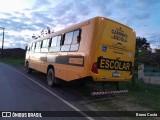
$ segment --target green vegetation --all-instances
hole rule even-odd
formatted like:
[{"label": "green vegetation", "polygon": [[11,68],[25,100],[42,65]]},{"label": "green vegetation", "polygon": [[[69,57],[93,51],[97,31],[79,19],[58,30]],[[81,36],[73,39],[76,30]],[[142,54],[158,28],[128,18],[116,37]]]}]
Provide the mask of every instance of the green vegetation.
[{"label": "green vegetation", "polygon": [[[129,92],[128,96],[123,96],[123,99],[127,99],[130,98],[130,102],[134,103],[132,104],[140,105],[140,106],[149,108],[151,110],[155,111],[159,111],[160,109],[160,104],[159,99],[160,101],[160,94],[159,96],[160,90],[160,86],[156,85],[146,84],[142,81],[136,78],[135,77],[135,81],[134,86],[132,82],[120,83],[120,88],[123,89],[128,89],[129,91]],[[131,100],[132,99],[134,100]]]},{"label": "green vegetation", "polygon": [[[160,101],[160,94],[159,96],[160,90],[160,86],[156,85],[146,84],[142,81],[137,78],[137,73],[132,81],[128,82],[120,82],[120,89],[125,89],[129,90],[129,91],[128,95],[120,95],[118,99],[121,101],[122,100],[124,100],[126,104],[129,102],[136,106],[141,106],[145,108],[149,108],[151,110],[159,111],[160,109],[160,104],[159,99]],[[136,46],[135,63],[135,69],[137,72],[139,63],[143,63],[147,65],[154,64],[156,64],[156,66],[155,68],[157,68],[157,66],[160,66],[156,63],[158,63],[160,59],[160,49],[158,48],[153,51],[150,46],[150,42],[149,44],[146,38],[137,37],[136,40]],[[155,72],[159,70],[160,69],[155,69],[157,70],[156,71],[154,70],[154,75],[158,73],[155,73]],[[139,110],[141,110],[140,108]]]},{"label": "green vegetation", "polygon": [[4,59],[0,58],[0,62],[2,62],[13,65],[19,67],[24,66],[24,59],[19,59],[21,58],[17,59],[19,58],[11,58],[6,57],[2,58]]},{"label": "green vegetation", "polygon": [[[155,113],[160,110],[160,104],[159,99],[160,101],[160,94],[159,96],[160,90],[160,86],[156,85],[146,84],[142,81],[138,79],[137,80],[137,76],[134,80],[134,84],[133,81],[125,82],[119,82],[120,90],[127,90],[129,91],[128,94],[111,95],[93,96],[89,96],[85,95],[86,99],[85,100],[84,106],[86,104],[91,108],[92,108],[103,111],[155,111]],[[143,117],[137,118],[139,117],[126,117],[126,120],[150,120],[150,119],[154,120],[158,120],[157,117]],[[112,86],[114,85],[106,85],[106,91],[110,91],[111,89],[109,88],[113,88],[112,90],[115,90],[115,87]],[[93,87],[96,88],[97,86],[93,84]],[[83,98],[84,97],[84,93],[82,93]],[[100,91],[100,86],[98,88]],[[102,87],[101,85],[101,89],[102,91]],[[88,103],[90,104],[87,104]]]},{"label": "green vegetation", "polygon": [[[92,108],[96,108],[97,110],[106,111],[159,111],[160,109],[160,104],[159,99],[160,101],[160,94],[159,96],[160,90],[160,86],[156,85],[146,84],[141,80],[140,80],[136,77],[138,76],[137,72],[133,75],[135,76],[134,80],[126,82],[120,82],[119,84],[120,90],[127,90],[129,91],[128,94],[105,95],[95,96],[91,96],[87,94],[86,94],[89,90],[90,92],[97,91],[103,91],[103,89],[102,84],[98,83],[97,84],[93,83],[93,84],[91,83],[87,84],[87,87],[83,89],[80,93],[82,97],[85,97],[85,103],[91,107]],[[107,84],[109,85],[105,85],[106,92],[107,91],[115,91],[116,89],[116,87],[112,84]],[[146,119],[147,118],[143,119],[146,120]]]},{"label": "green vegetation", "polygon": [[148,43],[146,38],[137,37],[136,40],[136,46],[135,61],[135,68],[137,71],[139,63],[149,64],[151,63],[155,63],[155,64],[159,63],[160,59],[160,48],[152,49],[150,45],[150,43]]}]

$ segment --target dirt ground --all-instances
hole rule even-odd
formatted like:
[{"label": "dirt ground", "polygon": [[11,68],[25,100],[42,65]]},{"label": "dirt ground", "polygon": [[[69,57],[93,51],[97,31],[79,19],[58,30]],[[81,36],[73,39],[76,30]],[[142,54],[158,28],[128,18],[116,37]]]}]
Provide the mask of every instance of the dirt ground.
[{"label": "dirt ground", "polygon": [[[123,96],[119,95],[115,95],[115,96],[96,97],[92,98],[94,97],[88,99],[87,97],[85,101],[81,101],[81,103],[79,104],[81,104],[88,107],[90,109],[94,111],[152,111],[151,109],[147,107],[141,106],[137,103],[136,104],[136,100],[135,98],[127,97],[127,95]],[[117,117],[103,117],[103,119],[110,120],[110,119],[113,120],[159,120],[160,118],[156,117],[119,117],[121,118]]]}]

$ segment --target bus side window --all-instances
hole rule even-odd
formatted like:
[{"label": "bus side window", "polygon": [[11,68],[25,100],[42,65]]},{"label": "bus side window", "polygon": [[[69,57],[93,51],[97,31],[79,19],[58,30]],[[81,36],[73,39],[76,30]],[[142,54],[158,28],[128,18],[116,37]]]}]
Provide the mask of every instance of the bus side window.
[{"label": "bus side window", "polygon": [[43,41],[39,41],[37,42],[36,43],[35,52],[40,52],[41,48],[41,42]]},{"label": "bus side window", "polygon": [[61,51],[69,51],[70,49],[71,44],[72,42],[73,36],[73,32],[68,32],[70,33],[66,33],[64,37],[64,42],[61,47]]},{"label": "bus side window", "polygon": [[50,39],[46,39],[42,41],[41,50],[41,52],[48,52],[49,40]]},{"label": "bus side window", "polygon": [[72,41],[73,37],[73,32],[68,32],[70,33],[66,33],[65,36],[64,45],[70,45]]},{"label": "bus side window", "polygon": [[56,36],[52,38],[51,41],[51,45],[49,51],[50,52],[56,52],[60,51],[60,48],[61,36]]},{"label": "bus side window", "polygon": [[61,45],[61,41],[62,37],[60,36],[58,36],[56,46],[60,46]]},{"label": "bus side window", "polygon": [[32,43],[31,50],[33,52],[34,52],[36,44],[34,43]]},{"label": "bus side window", "polygon": [[73,38],[71,46],[70,51],[78,51],[81,38],[81,37],[80,33],[81,34],[80,30],[76,30],[75,32],[74,30]]},{"label": "bus side window", "polygon": [[56,36],[52,38],[51,47],[52,47],[56,46],[57,40],[57,36]]}]

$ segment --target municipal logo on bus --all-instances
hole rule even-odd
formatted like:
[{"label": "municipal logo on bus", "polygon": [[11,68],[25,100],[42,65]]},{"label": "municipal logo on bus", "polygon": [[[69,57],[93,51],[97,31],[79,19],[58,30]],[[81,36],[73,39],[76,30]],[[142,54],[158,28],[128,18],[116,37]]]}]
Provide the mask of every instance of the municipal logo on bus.
[{"label": "municipal logo on bus", "polygon": [[107,51],[107,48],[104,44],[102,47],[102,51],[105,52]]}]

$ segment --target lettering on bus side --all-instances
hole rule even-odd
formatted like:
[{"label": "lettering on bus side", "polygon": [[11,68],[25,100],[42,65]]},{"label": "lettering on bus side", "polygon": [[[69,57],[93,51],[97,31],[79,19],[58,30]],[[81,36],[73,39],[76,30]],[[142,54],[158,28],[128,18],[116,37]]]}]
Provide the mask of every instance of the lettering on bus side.
[{"label": "lettering on bus side", "polygon": [[101,69],[115,70],[126,71],[131,71],[132,63],[133,62],[123,61],[110,59],[98,57],[98,68]]},{"label": "lettering on bus side", "polygon": [[84,56],[57,56],[55,59],[55,63],[57,63],[62,64],[75,66],[84,67]]},{"label": "lettering on bus side", "polygon": [[112,29],[111,34],[112,32],[112,34],[111,38],[119,41],[126,42],[127,42],[128,35],[121,29],[121,26],[120,28]]}]

